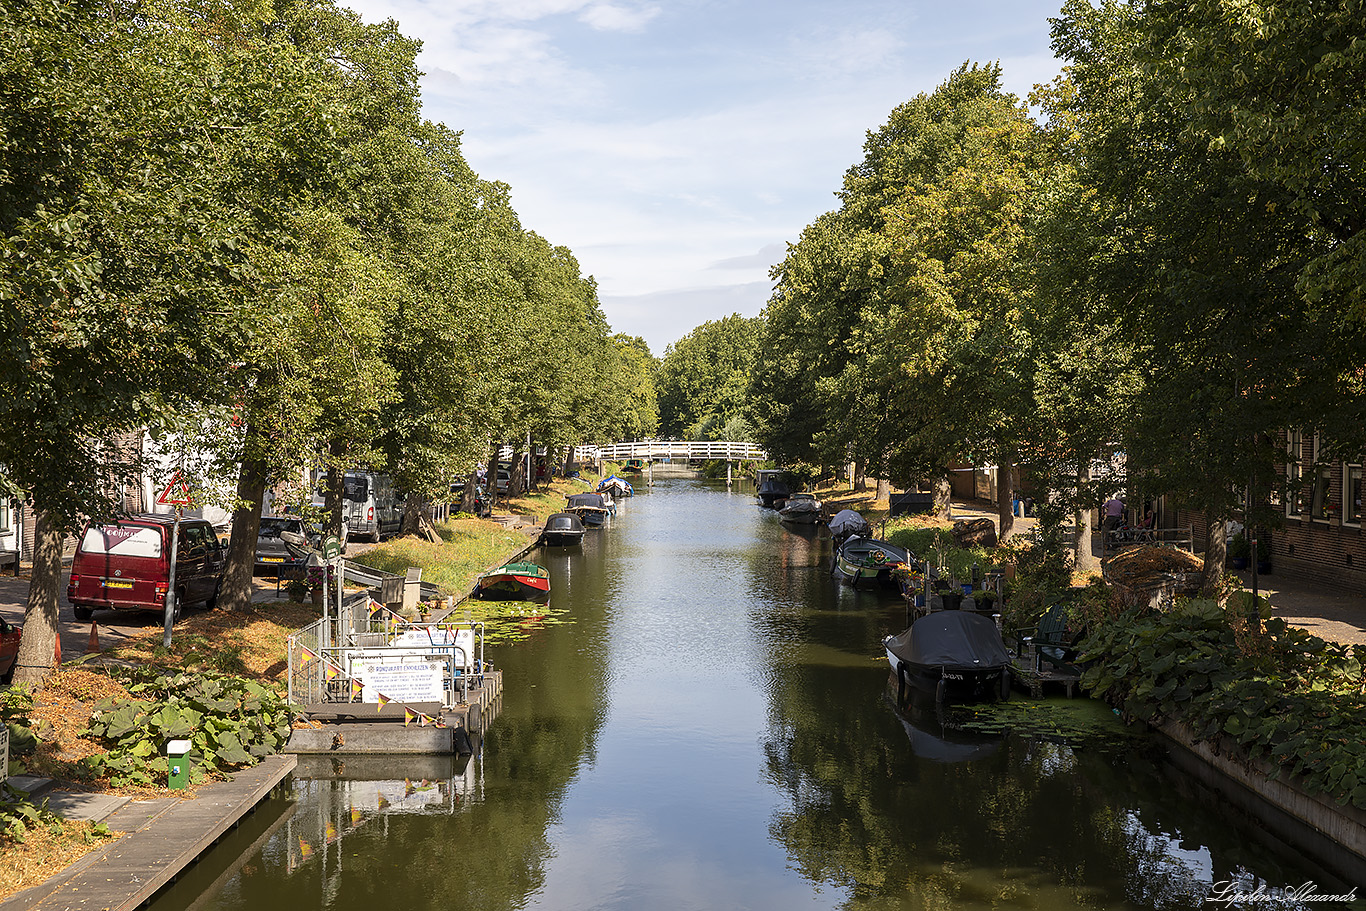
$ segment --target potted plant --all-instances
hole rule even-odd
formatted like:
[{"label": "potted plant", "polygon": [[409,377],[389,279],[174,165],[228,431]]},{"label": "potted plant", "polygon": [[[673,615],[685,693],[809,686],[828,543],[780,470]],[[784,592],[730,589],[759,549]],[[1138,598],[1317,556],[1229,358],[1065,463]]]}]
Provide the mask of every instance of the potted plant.
[{"label": "potted plant", "polygon": [[1243,570],[1247,568],[1250,556],[1250,545],[1245,533],[1241,530],[1228,541],[1227,556],[1232,567],[1237,570]]},{"label": "potted plant", "polygon": [[293,579],[286,584],[285,590],[289,600],[295,603],[302,603],[309,592],[308,586],[303,580],[297,579]]}]

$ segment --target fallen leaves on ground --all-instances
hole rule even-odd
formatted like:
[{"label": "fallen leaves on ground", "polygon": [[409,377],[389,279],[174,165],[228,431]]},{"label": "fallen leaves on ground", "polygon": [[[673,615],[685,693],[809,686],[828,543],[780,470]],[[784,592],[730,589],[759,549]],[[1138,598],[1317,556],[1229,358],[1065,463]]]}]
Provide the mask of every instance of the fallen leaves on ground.
[{"label": "fallen leaves on ground", "polygon": [[0,900],[45,881],[54,871],[63,869],[88,853],[107,844],[111,836],[99,834],[92,823],[86,822],[63,821],[58,824],[32,827],[22,843],[0,838]]}]

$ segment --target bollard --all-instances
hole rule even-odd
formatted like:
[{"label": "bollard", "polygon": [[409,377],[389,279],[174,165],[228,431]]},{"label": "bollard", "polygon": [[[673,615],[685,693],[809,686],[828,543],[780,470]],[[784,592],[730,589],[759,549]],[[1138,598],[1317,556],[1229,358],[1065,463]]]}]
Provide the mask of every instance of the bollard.
[{"label": "bollard", "polygon": [[167,742],[166,747],[168,766],[168,789],[186,789],[189,780],[190,760],[188,755],[192,747],[190,740],[172,740]]}]

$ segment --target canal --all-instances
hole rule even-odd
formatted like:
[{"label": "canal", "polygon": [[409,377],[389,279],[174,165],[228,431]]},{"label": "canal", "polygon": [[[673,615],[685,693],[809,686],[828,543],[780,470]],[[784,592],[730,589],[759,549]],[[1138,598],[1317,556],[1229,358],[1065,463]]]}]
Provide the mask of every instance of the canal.
[{"label": "canal", "polygon": [[[1121,730],[1110,712],[1079,700],[1030,701],[1017,693],[1005,715],[897,705],[879,640],[905,626],[904,604],[888,596],[841,589],[828,575],[829,539],[787,530],[741,486],[671,479],[624,502],[609,528],[591,532],[582,548],[532,554],[552,572],[552,602],[567,622],[528,630],[527,639],[493,649],[489,657],[505,671],[505,700],[477,755],[467,759],[337,757],[304,763],[288,794],[269,801],[155,903],[155,910],[299,911],[303,909],[661,909],[1198,908],[1225,881],[1274,886],[1315,883],[1322,894],[1339,885],[1309,859],[1290,853],[1170,764],[1158,742]],[[1237,907],[1311,907],[1290,900]]]}]

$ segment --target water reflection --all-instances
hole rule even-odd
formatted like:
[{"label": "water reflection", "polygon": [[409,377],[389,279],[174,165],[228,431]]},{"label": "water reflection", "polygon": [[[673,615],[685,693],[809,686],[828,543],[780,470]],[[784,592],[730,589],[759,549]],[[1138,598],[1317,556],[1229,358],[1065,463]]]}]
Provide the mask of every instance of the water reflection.
[{"label": "water reflection", "polygon": [[[551,571],[556,604],[570,620],[489,655],[505,671],[505,702],[479,753],[461,768],[415,771],[394,759],[376,774],[352,764],[299,777],[294,814],[200,902],[204,907],[252,910],[442,908],[455,904],[487,909],[942,908],[1197,908],[1215,882],[1244,870],[1268,882],[1331,881],[1304,858],[1259,841],[1256,826],[1231,815],[1149,741],[970,728],[962,718],[921,717],[887,701],[888,670],[880,639],[906,626],[905,604],[889,593],[854,591],[830,578],[828,541],[819,530],[786,528],[743,486],[657,479],[654,487],[623,501],[609,528],[589,531],[579,552],[547,550],[533,557]],[[157,909],[187,906],[182,892]],[[1087,728],[1109,725],[1104,709]]]}]

